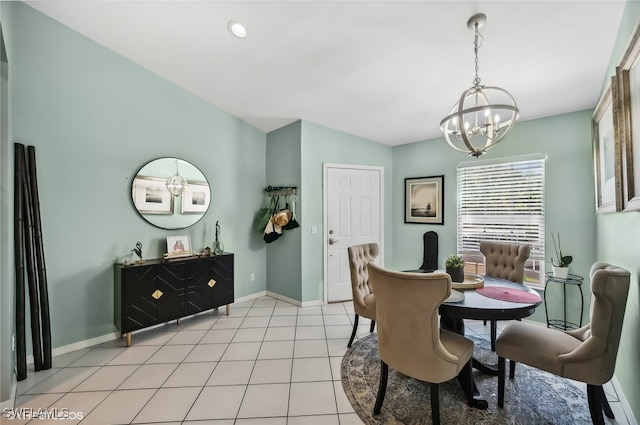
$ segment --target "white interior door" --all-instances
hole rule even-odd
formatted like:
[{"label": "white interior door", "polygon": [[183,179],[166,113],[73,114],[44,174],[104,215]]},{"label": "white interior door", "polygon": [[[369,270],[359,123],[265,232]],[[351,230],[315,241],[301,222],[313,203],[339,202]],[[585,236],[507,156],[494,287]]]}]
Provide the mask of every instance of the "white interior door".
[{"label": "white interior door", "polygon": [[347,248],[352,245],[375,242],[380,245],[381,255],[377,262],[381,264],[382,253],[383,217],[383,169],[378,167],[365,167],[325,164],[324,176],[325,186],[325,239],[325,291],[327,303],[352,299],[351,287]]}]

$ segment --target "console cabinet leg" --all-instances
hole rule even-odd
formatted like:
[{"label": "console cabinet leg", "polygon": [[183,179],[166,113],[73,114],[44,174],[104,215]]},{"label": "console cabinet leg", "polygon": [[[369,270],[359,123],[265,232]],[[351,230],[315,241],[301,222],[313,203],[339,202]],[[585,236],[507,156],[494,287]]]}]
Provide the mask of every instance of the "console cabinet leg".
[{"label": "console cabinet leg", "polygon": [[126,342],[126,346],[129,347],[131,346],[132,336],[131,332],[129,332],[125,334]]},{"label": "console cabinet leg", "polygon": [[181,321],[181,319],[179,318],[176,319],[176,324],[179,325],[180,325]]},{"label": "console cabinet leg", "polygon": [[230,306],[228,303],[226,306],[226,315],[229,316],[230,312]]}]

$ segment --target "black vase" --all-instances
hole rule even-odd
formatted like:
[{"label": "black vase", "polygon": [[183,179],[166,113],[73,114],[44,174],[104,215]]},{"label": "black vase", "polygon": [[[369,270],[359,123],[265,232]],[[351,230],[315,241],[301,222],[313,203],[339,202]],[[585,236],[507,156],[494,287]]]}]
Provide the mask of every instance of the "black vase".
[{"label": "black vase", "polygon": [[464,268],[460,268],[446,267],[446,273],[450,275],[452,282],[463,282],[465,277]]}]

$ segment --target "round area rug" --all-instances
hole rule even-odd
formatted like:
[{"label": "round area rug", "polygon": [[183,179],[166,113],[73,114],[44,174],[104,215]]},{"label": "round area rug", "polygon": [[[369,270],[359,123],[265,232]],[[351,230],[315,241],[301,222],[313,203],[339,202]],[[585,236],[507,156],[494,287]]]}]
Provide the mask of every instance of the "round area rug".
[{"label": "round area rug", "polygon": [[[591,424],[586,395],[586,389],[582,390],[567,380],[522,364],[517,364],[515,380],[508,379],[508,361],[504,409],[497,408],[497,377],[486,375],[474,370],[474,378],[481,395],[489,404],[488,410],[481,410],[467,406],[465,395],[456,379],[440,384],[439,393],[441,423],[455,425],[463,424],[564,425]],[[373,412],[379,384],[380,368],[377,345],[377,333],[373,333],[353,344],[344,356],[341,367],[342,382],[345,393],[357,414],[365,424],[385,424],[422,425],[431,423],[429,384],[403,375],[390,368],[385,399],[380,414],[374,417]],[[490,350],[488,341],[471,337],[475,344],[474,356],[485,364],[496,365],[497,355]]]}]

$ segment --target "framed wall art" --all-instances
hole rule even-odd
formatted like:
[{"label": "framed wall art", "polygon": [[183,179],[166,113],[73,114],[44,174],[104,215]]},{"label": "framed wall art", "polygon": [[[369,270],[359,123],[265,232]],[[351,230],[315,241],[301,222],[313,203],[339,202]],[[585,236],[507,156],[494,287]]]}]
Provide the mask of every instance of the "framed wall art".
[{"label": "framed wall art", "polygon": [[210,188],[207,182],[189,182],[182,194],[182,206],[181,210],[182,214],[201,214],[207,211],[210,203]]},{"label": "framed wall art", "polygon": [[621,57],[619,65],[616,70],[616,74],[618,81],[620,101],[620,111],[619,122],[621,129],[621,167],[622,189],[622,207],[623,211],[640,210],[640,60],[640,19],[636,25]]},{"label": "framed wall art", "polygon": [[593,114],[592,127],[595,185],[595,199],[596,213],[603,213],[620,211],[622,206],[620,166],[620,142],[619,125],[615,122],[618,118],[618,98],[616,77],[614,76],[599,101]]},{"label": "framed wall art", "polygon": [[405,223],[432,224],[444,224],[444,175],[412,178],[405,178]]},{"label": "framed wall art", "polygon": [[174,197],[170,194],[166,188],[166,178],[161,178],[137,175],[134,179],[132,186],[132,195],[136,209],[142,214],[173,214],[174,208]]}]

